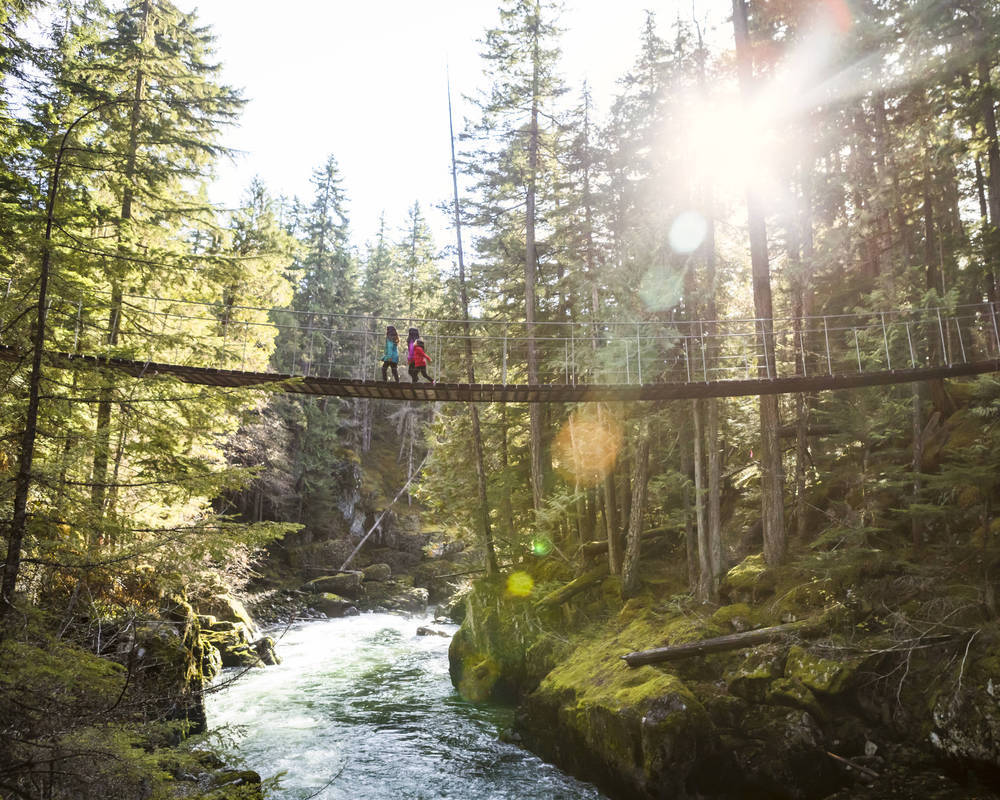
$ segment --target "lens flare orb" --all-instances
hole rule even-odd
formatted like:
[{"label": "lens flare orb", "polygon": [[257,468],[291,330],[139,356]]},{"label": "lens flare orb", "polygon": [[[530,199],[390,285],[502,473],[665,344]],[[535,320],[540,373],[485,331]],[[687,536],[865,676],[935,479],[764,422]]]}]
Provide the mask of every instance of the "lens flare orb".
[{"label": "lens flare orb", "polygon": [[508,595],[515,597],[526,597],[531,595],[534,587],[534,582],[532,577],[524,571],[518,571],[511,574],[507,580],[506,590]]},{"label": "lens flare orb", "polygon": [[669,239],[671,247],[677,254],[688,254],[693,252],[704,242],[708,229],[708,224],[703,215],[693,211],[688,211],[680,214],[674,219],[669,232]]},{"label": "lens flare orb", "polygon": [[562,427],[553,442],[553,461],[557,470],[569,483],[590,486],[600,483],[613,467],[622,446],[623,436],[620,426],[612,419],[592,416],[585,412],[574,412]]}]

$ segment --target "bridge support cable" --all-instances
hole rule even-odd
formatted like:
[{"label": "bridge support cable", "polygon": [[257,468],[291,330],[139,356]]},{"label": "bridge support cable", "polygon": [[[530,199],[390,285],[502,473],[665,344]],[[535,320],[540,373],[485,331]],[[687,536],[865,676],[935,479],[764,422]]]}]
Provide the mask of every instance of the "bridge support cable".
[{"label": "bridge support cable", "polygon": [[[851,386],[859,376],[877,376],[865,385],[935,379],[930,371],[968,365],[982,365],[1000,359],[1000,309],[995,302],[944,308],[904,309],[779,319],[762,324],[753,319],[576,323],[535,321],[533,340],[521,322],[488,319],[414,320],[438,358],[439,394],[455,397],[475,385],[476,402],[545,402],[554,397],[687,397],[793,392],[797,381],[825,377],[829,385],[804,387],[808,391]],[[405,387],[408,395],[383,393],[369,377],[378,361],[376,329],[401,322],[397,318],[327,314],[304,317],[291,311],[125,294],[114,324],[118,340],[111,344],[110,295],[54,296],[50,289],[44,347],[48,358],[79,357],[129,371],[137,364],[199,382],[225,380],[234,385],[300,382],[286,391],[419,399],[428,389]],[[0,299],[0,345],[26,340],[30,323],[23,301],[13,293]],[[303,331],[302,350],[291,355],[292,364],[270,361],[274,338],[287,327]],[[525,384],[528,345],[536,350],[538,378]],[[464,373],[470,352],[477,369],[472,380]],[[579,339],[585,363],[577,364]],[[698,384],[709,392],[684,386]],[[345,380],[356,388],[343,389]]]}]

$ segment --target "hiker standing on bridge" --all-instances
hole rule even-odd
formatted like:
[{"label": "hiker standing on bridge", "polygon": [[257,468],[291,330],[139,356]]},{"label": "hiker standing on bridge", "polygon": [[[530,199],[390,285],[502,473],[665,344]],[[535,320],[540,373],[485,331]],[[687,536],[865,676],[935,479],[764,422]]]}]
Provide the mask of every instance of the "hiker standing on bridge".
[{"label": "hiker standing on bridge", "polygon": [[411,327],[408,332],[407,345],[407,366],[411,382],[417,382],[416,370],[414,362],[414,349],[416,341],[420,338],[418,329]]},{"label": "hiker standing on bridge", "polygon": [[413,348],[414,365],[411,373],[413,382],[419,382],[419,376],[422,374],[427,380],[433,384],[434,380],[429,376],[426,370],[426,366],[431,362],[431,359],[424,349],[424,341],[417,339]]},{"label": "hiker standing on bridge", "polygon": [[387,371],[391,368],[394,381],[399,382],[398,368],[399,352],[399,336],[395,326],[387,326],[385,349],[382,361],[382,380],[387,382]]}]

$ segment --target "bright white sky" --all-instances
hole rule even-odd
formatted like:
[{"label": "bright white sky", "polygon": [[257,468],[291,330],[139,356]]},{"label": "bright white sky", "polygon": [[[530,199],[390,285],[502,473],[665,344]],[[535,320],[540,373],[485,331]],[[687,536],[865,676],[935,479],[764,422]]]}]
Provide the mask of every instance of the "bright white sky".
[{"label": "bright white sky", "polygon": [[[475,113],[462,97],[484,86],[479,38],[499,20],[496,4],[488,0],[305,0],[177,0],[186,11],[198,7],[199,19],[213,27],[226,82],[243,88],[249,101],[240,126],[226,140],[244,153],[235,165],[222,165],[211,199],[229,207],[235,206],[251,178],[257,174],[275,195],[311,197],[310,174],[332,153],[339,163],[348,200],[353,241],[359,244],[372,239],[382,210],[394,239],[405,222],[407,209],[417,199],[433,227],[438,248],[450,243],[452,232],[434,205],[451,197],[445,65],[450,66],[456,132],[462,129],[463,116]],[[566,0],[562,20],[564,77],[575,95],[586,77],[600,112],[607,110],[619,79],[634,62],[647,7],[656,13],[660,34],[665,36],[678,11],[690,19],[692,0]],[[694,0],[699,13],[726,11],[726,0]]]}]

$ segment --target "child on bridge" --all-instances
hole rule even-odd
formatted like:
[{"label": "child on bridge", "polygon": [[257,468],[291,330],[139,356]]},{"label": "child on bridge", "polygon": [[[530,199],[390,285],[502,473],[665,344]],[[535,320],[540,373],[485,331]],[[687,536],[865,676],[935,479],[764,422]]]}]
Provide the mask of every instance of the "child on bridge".
[{"label": "child on bridge", "polygon": [[411,371],[412,382],[419,382],[419,376],[422,374],[427,380],[433,384],[434,380],[429,376],[426,370],[426,366],[431,362],[431,359],[424,349],[424,342],[418,338],[415,343],[413,349],[413,367]]},{"label": "child on bridge", "polygon": [[416,341],[420,339],[418,329],[411,327],[408,332],[407,345],[407,368],[412,382],[416,382],[416,370],[414,364],[414,356],[413,354]]},{"label": "child on bridge", "polygon": [[387,382],[387,371],[391,368],[394,381],[399,382],[398,368],[399,352],[399,337],[395,326],[387,326],[385,349],[382,359],[382,380]]}]

